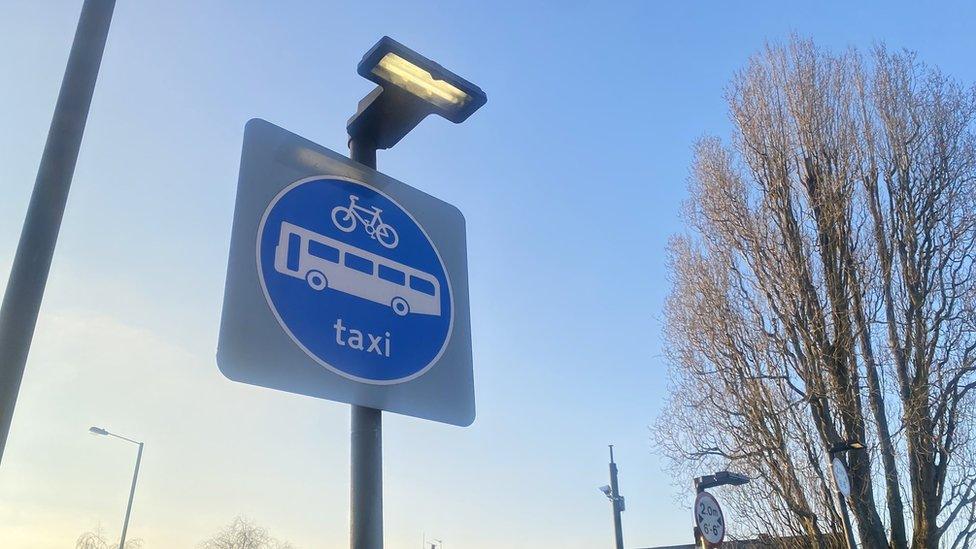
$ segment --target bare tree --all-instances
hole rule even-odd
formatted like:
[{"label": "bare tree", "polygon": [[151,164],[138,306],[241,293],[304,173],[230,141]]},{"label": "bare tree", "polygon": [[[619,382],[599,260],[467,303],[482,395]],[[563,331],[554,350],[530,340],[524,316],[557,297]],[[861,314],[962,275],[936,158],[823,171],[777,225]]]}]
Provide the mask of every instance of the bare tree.
[{"label": "bare tree", "polygon": [[867,61],[854,49],[837,55],[796,37],[785,46],[769,46],[732,80],[728,95],[734,130],[729,145],[708,137],[697,145],[686,212],[689,233],[674,238],[670,247],[673,290],[666,307],[666,344],[674,370],[674,393],[653,429],[657,447],[685,477],[714,467],[731,466],[756,478],[732,496],[747,531],[805,536],[809,543],[839,529],[826,449],[848,440],[867,442],[868,451],[846,453],[853,488],[849,503],[863,547],[902,548],[967,547],[976,530],[976,462],[973,457],[973,389],[976,385],[976,142],[973,135],[976,93],[917,60],[913,54],[876,47]]},{"label": "bare tree", "polygon": [[238,516],[229,525],[216,535],[198,545],[199,549],[294,549],[290,543],[279,540],[271,536],[265,528],[258,526],[246,517]]},{"label": "bare tree", "polygon": [[[83,533],[76,541],[75,549],[118,549],[118,544],[109,542],[105,537],[102,527],[99,525],[94,530]],[[125,544],[125,549],[140,549],[144,546],[142,540],[137,539],[127,540]]]}]

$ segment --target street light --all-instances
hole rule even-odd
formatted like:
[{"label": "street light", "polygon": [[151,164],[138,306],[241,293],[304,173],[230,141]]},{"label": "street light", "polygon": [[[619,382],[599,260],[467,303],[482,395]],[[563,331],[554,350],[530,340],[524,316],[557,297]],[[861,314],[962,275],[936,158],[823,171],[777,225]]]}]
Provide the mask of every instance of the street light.
[{"label": "street light", "polygon": [[611,503],[613,512],[613,520],[615,539],[615,547],[618,549],[623,549],[623,539],[621,513],[625,510],[625,498],[619,494],[618,477],[618,470],[613,455],[613,445],[609,445],[610,451],[610,462],[609,467],[611,484],[599,487],[599,489],[608,499]]},{"label": "street light", "polygon": [[138,445],[138,449],[134,472],[126,511],[119,546],[120,549],[124,549],[128,525],[132,507],[135,489],[144,447],[144,443],[133,440],[123,436],[112,433],[100,427],[93,426],[88,430],[93,434],[114,437]]},{"label": "street light", "polygon": [[[427,58],[384,35],[366,54],[358,65],[358,73],[379,85],[359,102],[357,111],[347,123],[351,159],[376,170],[376,150],[391,148],[429,114],[436,113],[455,123],[464,121],[488,101],[485,93],[478,87]],[[353,404],[351,422],[351,514],[350,535],[352,549],[383,549],[382,496],[382,416],[380,410]]]},{"label": "street light", "polygon": [[725,471],[719,471],[711,475],[706,475],[694,478],[694,482],[697,494],[710,488],[726,485],[738,486],[748,483],[750,479],[747,475]]},{"label": "street light", "polygon": [[368,139],[377,149],[389,149],[429,114],[435,113],[455,123],[461,123],[487,102],[487,97],[481,89],[468,81],[385,35],[363,58],[358,67],[358,74],[379,85],[360,102],[357,112],[348,122],[347,129],[352,140]]},{"label": "street light", "polygon": [[846,442],[841,442],[833,445],[828,451],[832,458],[837,453],[845,452],[851,450],[860,450],[865,448],[864,444],[858,441],[850,441]]},{"label": "street light", "polygon": [[838,442],[830,447],[828,451],[831,463],[831,476],[834,482],[837,498],[840,503],[844,531],[848,549],[857,548],[847,506],[846,498],[850,496],[850,480],[848,471],[845,463],[837,454],[843,453],[854,450],[862,450],[866,448],[862,442],[855,440]]}]

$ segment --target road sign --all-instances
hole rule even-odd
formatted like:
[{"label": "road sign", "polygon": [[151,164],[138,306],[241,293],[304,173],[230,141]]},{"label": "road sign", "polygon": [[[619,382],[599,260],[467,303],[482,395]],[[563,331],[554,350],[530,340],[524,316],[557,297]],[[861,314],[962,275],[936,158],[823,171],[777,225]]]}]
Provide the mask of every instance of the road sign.
[{"label": "road sign", "polygon": [[834,457],[832,461],[832,469],[838,491],[845,497],[849,497],[851,493],[850,481],[847,469],[843,461],[838,457]]},{"label": "road sign", "polygon": [[469,425],[474,419],[473,391],[463,215],[456,208],[267,122],[255,119],[246,125],[217,358],[220,369],[228,378],[247,383],[460,425]]},{"label": "road sign", "polygon": [[724,539],[726,531],[726,526],[724,517],[720,506],[715,498],[709,492],[703,492],[698,493],[694,506],[695,521],[700,533],[709,547],[719,547]]}]

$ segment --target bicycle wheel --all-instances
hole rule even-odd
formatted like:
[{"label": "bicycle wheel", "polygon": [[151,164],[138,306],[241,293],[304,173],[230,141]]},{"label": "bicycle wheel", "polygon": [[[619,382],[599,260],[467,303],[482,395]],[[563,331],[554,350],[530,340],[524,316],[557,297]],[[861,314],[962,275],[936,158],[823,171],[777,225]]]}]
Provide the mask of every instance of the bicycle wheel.
[{"label": "bicycle wheel", "polygon": [[389,249],[395,248],[398,243],[398,234],[392,226],[385,224],[378,225],[375,230],[375,236],[381,245]]},{"label": "bicycle wheel", "polygon": [[334,224],[338,229],[344,232],[350,232],[355,229],[357,222],[356,218],[351,209],[341,206],[337,206],[332,211],[331,217]]}]

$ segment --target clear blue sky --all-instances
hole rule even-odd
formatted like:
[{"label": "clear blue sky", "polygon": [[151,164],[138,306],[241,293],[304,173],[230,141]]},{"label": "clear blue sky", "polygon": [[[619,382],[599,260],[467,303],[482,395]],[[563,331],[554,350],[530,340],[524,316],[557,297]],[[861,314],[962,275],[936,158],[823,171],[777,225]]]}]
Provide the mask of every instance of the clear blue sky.
[{"label": "clear blue sky", "polygon": [[[976,80],[973,8],[962,3],[805,3],[786,8],[781,2],[699,3],[301,2],[118,2],[45,301],[0,476],[0,546],[59,549],[99,523],[114,537],[121,521],[135,450],[122,442],[86,434],[89,425],[100,425],[148,443],[130,531],[151,549],[192,546],[242,512],[304,549],[346,547],[348,526],[348,406],[236,384],[223,378],[213,362],[243,126],[250,117],[262,117],[337,151],[345,150],[344,122],[371,85],[354,72],[361,54],[386,33],[479,84],[490,96],[488,105],[460,127],[432,117],[379,160],[380,170],[460,207],[467,218],[478,420],[466,430],[388,414],[385,425],[386,540],[389,548],[416,548],[424,532],[460,549],[610,546],[610,505],[595,488],[607,482],[606,443],[616,443],[627,510],[623,517],[628,548],[687,541],[691,514],[674,498],[688,492],[691,479],[680,479],[681,493],[651,452],[648,431],[668,386],[660,339],[666,241],[679,225],[692,143],[703,134],[729,131],[722,91],[731,76],[762,43],[798,32],[831,47],[868,46],[878,40],[909,48],[966,82]],[[8,0],[0,4],[0,283],[5,285],[81,2]]]}]

